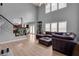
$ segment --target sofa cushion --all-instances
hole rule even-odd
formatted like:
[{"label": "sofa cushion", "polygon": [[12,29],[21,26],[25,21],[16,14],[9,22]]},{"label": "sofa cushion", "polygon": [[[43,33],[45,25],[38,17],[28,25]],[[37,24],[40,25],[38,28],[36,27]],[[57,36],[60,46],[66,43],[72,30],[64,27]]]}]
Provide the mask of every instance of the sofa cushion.
[{"label": "sofa cushion", "polygon": [[65,34],[62,32],[55,32],[55,34],[61,35]]},{"label": "sofa cushion", "polygon": [[53,38],[54,37],[61,39],[73,40],[75,38],[73,38],[69,36],[63,35],[53,34]]}]

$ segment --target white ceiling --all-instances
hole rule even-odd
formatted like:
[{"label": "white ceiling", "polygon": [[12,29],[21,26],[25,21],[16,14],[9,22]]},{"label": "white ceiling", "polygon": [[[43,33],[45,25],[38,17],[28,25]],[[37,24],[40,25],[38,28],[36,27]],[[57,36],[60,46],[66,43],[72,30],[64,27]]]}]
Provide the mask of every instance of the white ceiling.
[{"label": "white ceiling", "polygon": [[40,6],[39,7],[44,3],[32,3],[36,6]]}]

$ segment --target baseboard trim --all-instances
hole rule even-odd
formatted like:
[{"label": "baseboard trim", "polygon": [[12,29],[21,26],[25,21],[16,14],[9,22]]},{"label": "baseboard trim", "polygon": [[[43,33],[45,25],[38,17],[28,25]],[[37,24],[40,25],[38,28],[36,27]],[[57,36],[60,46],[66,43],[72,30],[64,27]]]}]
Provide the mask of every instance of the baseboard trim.
[{"label": "baseboard trim", "polygon": [[0,44],[4,44],[14,42],[24,40],[28,39],[26,38],[23,38],[19,39],[14,39],[7,41],[0,42]]}]

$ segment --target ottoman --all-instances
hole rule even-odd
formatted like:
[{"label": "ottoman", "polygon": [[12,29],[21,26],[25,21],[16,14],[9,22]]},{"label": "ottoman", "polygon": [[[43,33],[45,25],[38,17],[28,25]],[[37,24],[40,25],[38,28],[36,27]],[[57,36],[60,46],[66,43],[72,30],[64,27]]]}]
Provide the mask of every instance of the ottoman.
[{"label": "ottoman", "polygon": [[43,38],[39,38],[39,43],[44,45],[47,46],[51,46],[52,44],[52,38],[46,37],[41,37]]}]

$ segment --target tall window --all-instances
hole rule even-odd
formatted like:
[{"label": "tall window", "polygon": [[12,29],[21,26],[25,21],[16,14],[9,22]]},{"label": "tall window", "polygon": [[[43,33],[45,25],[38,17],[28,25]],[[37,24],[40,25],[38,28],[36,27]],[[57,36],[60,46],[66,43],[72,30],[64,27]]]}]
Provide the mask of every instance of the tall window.
[{"label": "tall window", "polygon": [[31,34],[35,34],[35,25],[30,25],[30,32]]},{"label": "tall window", "polygon": [[57,32],[57,22],[55,23],[51,23],[51,32]]},{"label": "tall window", "polygon": [[63,22],[59,22],[59,27],[58,25],[59,29],[59,32],[67,32],[67,22],[65,21]]},{"label": "tall window", "polygon": [[50,11],[51,6],[49,2],[47,5],[46,3],[45,9],[45,13],[49,13],[51,10]]},{"label": "tall window", "polygon": [[33,25],[32,24],[33,28],[33,34],[35,34],[35,26]]},{"label": "tall window", "polygon": [[57,10],[57,3],[52,3],[51,6],[51,11],[53,11]]},{"label": "tall window", "polygon": [[67,3],[59,3],[58,9],[64,8],[67,7]]},{"label": "tall window", "polygon": [[32,26],[30,24],[30,32],[32,35]]},{"label": "tall window", "polygon": [[45,31],[50,31],[50,23],[46,23],[45,26]]}]

